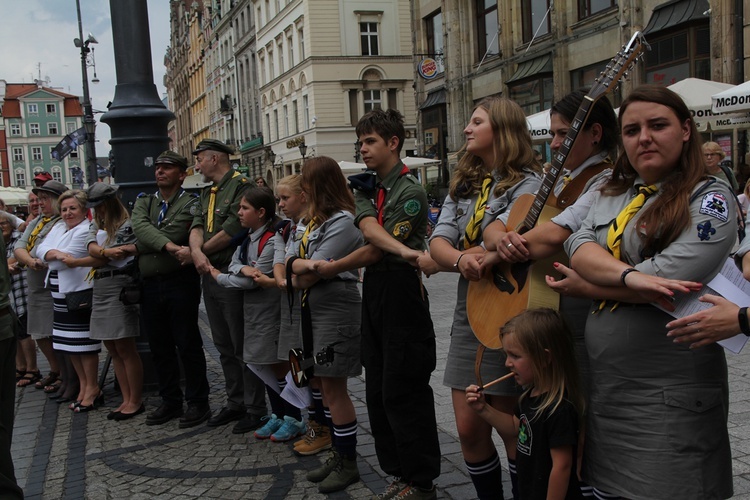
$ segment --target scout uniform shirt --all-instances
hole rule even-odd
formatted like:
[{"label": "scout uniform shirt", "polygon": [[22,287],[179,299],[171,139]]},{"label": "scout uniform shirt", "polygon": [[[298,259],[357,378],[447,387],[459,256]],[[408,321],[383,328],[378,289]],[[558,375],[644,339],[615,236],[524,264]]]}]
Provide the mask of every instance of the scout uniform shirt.
[{"label": "scout uniform shirt", "polygon": [[139,253],[139,268],[143,277],[168,274],[180,270],[182,267],[178,260],[163,249],[169,241],[182,246],[187,246],[189,242],[189,234],[194,218],[201,213],[201,209],[198,195],[179,189],[167,202],[167,209],[160,223],[159,217],[164,201],[159,193],[140,196],[136,201],[131,216],[131,223],[137,239],[136,246]]},{"label": "scout uniform shirt", "polygon": [[[358,177],[361,182],[352,182],[355,192],[356,214],[354,223],[358,226],[362,219],[370,216],[378,219],[376,204],[378,190],[377,183],[381,182],[386,191],[383,218],[383,228],[394,238],[411,249],[426,250],[426,240],[428,206],[426,192],[417,179],[410,173],[403,173],[404,165],[400,160],[391,170],[384,179],[380,180],[374,171],[349,177]],[[401,257],[387,252],[381,262],[404,262]]]},{"label": "scout uniform shirt", "polygon": [[[239,203],[246,189],[251,186],[245,176],[234,170],[230,169],[217,185],[213,186],[218,188],[215,197],[212,232],[208,232],[208,209],[212,186],[205,187],[200,194],[201,211],[195,216],[191,229],[195,227],[202,227],[204,231],[203,235],[205,243],[222,230],[232,237],[245,230],[241,225],[238,216]],[[235,249],[232,244],[223,249],[207,256],[211,264],[218,269],[224,268],[230,262]]]}]

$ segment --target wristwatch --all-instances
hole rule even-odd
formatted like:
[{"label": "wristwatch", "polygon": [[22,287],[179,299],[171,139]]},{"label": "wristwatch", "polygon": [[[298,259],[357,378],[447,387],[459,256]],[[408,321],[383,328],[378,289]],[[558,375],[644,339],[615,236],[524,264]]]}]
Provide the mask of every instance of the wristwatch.
[{"label": "wristwatch", "polygon": [[750,336],[750,322],[748,319],[747,313],[748,307],[740,307],[738,314],[738,319],[741,332],[747,336]]}]

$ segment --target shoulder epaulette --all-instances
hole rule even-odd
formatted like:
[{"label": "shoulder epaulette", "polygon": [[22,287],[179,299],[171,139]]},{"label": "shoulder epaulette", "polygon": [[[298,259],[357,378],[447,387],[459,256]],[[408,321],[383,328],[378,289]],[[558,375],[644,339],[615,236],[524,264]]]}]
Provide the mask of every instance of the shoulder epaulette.
[{"label": "shoulder epaulette", "polygon": [[136,198],[138,199],[144,197],[150,196],[151,195],[144,192],[142,192],[138,194]]}]

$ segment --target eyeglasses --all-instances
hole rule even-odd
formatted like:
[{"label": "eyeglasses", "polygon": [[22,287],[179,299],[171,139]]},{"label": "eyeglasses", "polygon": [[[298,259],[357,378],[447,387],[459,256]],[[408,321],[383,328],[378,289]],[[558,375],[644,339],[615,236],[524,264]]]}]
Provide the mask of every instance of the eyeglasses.
[{"label": "eyeglasses", "polygon": [[0,226],[7,227],[5,226],[9,226],[11,225],[10,222],[6,221],[0,221]]},{"label": "eyeglasses", "polygon": [[715,155],[718,156],[719,156],[719,153],[704,153],[704,157],[707,158],[709,158]]}]

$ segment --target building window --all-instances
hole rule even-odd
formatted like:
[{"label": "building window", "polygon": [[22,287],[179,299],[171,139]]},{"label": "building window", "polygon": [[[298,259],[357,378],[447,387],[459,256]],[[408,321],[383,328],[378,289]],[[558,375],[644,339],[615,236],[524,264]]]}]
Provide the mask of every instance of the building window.
[{"label": "building window", "polygon": [[69,156],[71,158],[78,158],[78,149],[73,149],[75,150],[72,150]]},{"label": "building window", "polygon": [[381,109],[381,92],[378,90],[363,90],[364,102],[364,109],[365,113],[366,113],[375,109]]},{"label": "building window", "polygon": [[496,0],[476,0],[477,26],[477,44],[478,60],[482,60],[486,56],[499,55],[499,37],[498,39],[499,26]]},{"label": "building window", "polygon": [[279,127],[278,110],[273,110],[273,122],[276,140],[280,139]]},{"label": "building window", "polygon": [[288,108],[287,105],[284,105],[283,108],[284,131],[284,132],[286,136],[290,135],[289,120]]},{"label": "building window", "polygon": [[299,132],[298,127],[299,122],[298,103],[295,99],[292,103],[293,117],[293,130],[292,134],[296,134]]},{"label": "building window", "polygon": [[54,181],[58,182],[62,182],[62,177],[61,172],[59,169],[55,168],[52,171],[52,176]]},{"label": "building window", "polygon": [[26,185],[25,176],[25,172],[22,170],[18,170],[15,172],[15,176],[16,186],[20,187],[24,187]]},{"label": "building window", "polygon": [[378,40],[378,24],[375,22],[360,22],[361,50],[362,55],[374,56],[379,55]]},{"label": "building window", "polygon": [[76,129],[76,124],[73,122],[66,122],[66,133],[69,134],[75,131]]},{"label": "building window", "polygon": [[304,30],[305,29],[302,28],[298,29],[298,37],[299,43],[300,61],[304,60],[306,57],[305,47]]},{"label": "building window", "polygon": [[550,17],[548,14],[549,4],[549,0],[522,0],[523,42],[529,42],[535,37],[546,35],[550,33]]},{"label": "building window", "polygon": [[289,67],[292,68],[294,65],[294,58],[293,39],[291,35],[290,34],[287,38],[288,58]]},{"label": "building window", "polygon": [[48,135],[58,135],[58,128],[57,123],[49,123],[47,124],[48,128]]},{"label": "building window", "polygon": [[275,140],[271,137],[271,129],[270,114],[267,113],[265,117],[266,118],[266,122],[267,136],[268,137],[270,141],[271,141]]},{"label": "building window", "polygon": [[[595,80],[606,68],[609,61],[604,61],[595,64],[571,71],[571,85],[573,89],[577,89],[585,87],[590,87],[594,84]],[[608,93],[607,97],[608,97],[615,108],[621,104],[622,98],[621,86],[616,86],[618,87]]]},{"label": "building window", "polygon": [[52,103],[53,104],[46,104],[46,111],[47,115],[56,115],[56,104]]},{"label": "building window", "polygon": [[28,113],[32,115],[38,115],[38,105],[36,104],[31,104],[31,103],[27,105],[27,107]]},{"label": "building window", "polygon": [[689,77],[705,79],[710,79],[710,31],[706,22],[704,26],[687,28],[667,36],[650,41],[652,49],[645,55],[646,63],[646,83],[654,83],[662,85],[670,85]]},{"label": "building window", "polygon": [[553,100],[553,79],[551,73],[549,75],[517,84],[509,85],[509,97],[521,106],[527,116],[551,107]]},{"label": "building window", "polygon": [[304,124],[305,130],[309,129],[310,127],[310,122],[309,105],[308,96],[306,95],[304,96],[303,97],[303,102]]},{"label": "building window", "polygon": [[269,70],[269,81],[273,80],[275,77],[275,72],[274,55],[272,50],[268,50],[267,52],[268,56]]},{"label": "building window", "polygon": [[578,0],[579,20],[585,19],[585,18],[603,11],[616,7],[617,3],[616,0]]},{"label": "building window", "polygon": [[280,75],[284,73],[285,69],[284,54],[283,49],[283,45],[281,40],[279,40],[277,49],[279,60],[279,73]]},{"label": "building window", "polygon": [[30,135],[40,135],[40,125],[37,123],[30,123],[29,125],[29,129]]},{"label": "building window", "polygon": [[438,70],[440,73],[444,72],[443,58],[439,56],[443,55],[443,38],[442,17],[442,13],[439,11],[424,19],[426,43],[429,56],[435,59],[438,65]]},{"label": "building window", "polygon": [[31,148],[32,156],[32,160],[36,161],[40,161],[43,159],[42,154],[42,148],[40,147],[33,147]]},{"label": "building window", "polygon": [[21,162],[24,161],[24,157],[23,148],[19,147],[13,147],[12,149],[13,157],[13,161],[17,162]]},{"label": "building window", "polygon": [[21,128],[20,124],[16,123],[11,123],[10,128],[11,136],[20,136],[21,134]]}]

